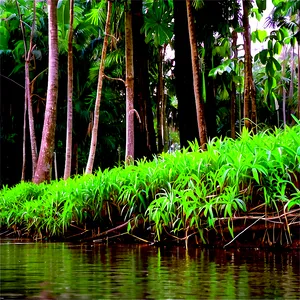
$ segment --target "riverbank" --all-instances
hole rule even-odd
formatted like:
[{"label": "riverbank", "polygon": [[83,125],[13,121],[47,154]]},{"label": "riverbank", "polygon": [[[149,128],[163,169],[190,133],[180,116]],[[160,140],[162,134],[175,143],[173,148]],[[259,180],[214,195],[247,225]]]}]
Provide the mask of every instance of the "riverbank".
[{"label": "riverbank", "polygon": [[29,237],[36,240],[69,240],[103,242],[109,241],[128,240],[151,243],[177,243],[185,245],[228,247],[236,246],[267,247],[300,247],[299,227],[300,221],[300,125],[283,130],[265,131],[252,136],[245,129],[237,140],[216,138],[209,142],[206,151],[202,152],[197,144],[191,144],[190,148],[170,154],[165,153],[149,161],[141,160],[130,166],[122,166],[103,171],[99,170],[93,175],[81,175],[67,180],[53,181],[49,184],[21,183],[12,188],[3,188],[0,192],[0,210],[1,236]]}]

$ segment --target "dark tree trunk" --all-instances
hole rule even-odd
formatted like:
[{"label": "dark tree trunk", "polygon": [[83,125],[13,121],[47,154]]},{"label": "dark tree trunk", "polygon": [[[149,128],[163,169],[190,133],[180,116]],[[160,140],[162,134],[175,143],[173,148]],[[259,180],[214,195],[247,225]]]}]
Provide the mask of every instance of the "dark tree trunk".
[{"label": "dark tree trunk", "polygon": [[198,130],[200,142],[201,147],[204,148],[207,141],[207,132],[205,118],[204,109],[204,105],[200,95],[200,88],[199,67],[199,63],[197,47],[195,29],[194,19],[192,13],[192,5],[190,0],[186,0],[187,11],[188,21],[189,37],[191,49],[191,57],[192,63],[193,81],[194,91],[196,106],[196,111]]},{"label": "dark tree trunk", "polygon": [[193,141],[198,138],[197,118],[195,112],[196,110],[194,93],[193,88],[193,80],[191,58],[191,52],[189,38],[187,18],[186,2],[181,0],[174,0],[174,22],[175,44],[175,76],[176,92],[178,103],[179,130],[180,134],[180,143],[182,148],[188,146],[188,141]]},{"label": "dark tree trunk", "polygon": [[[244,97],[244,110],[245,126],[250,129],[253,124],[257,124],[256,107],[256,95],[253,77],[252,70],[251,44],[251,37],[249,21],[249,8],[250,4],[249,0],[243,1],[243,16],[244,38],[245,64],[245,80],[244,86],[245,84]],[[250,124],[250,119],[254,123]]]},{"label": "dark tree trunk", "polygon": [[149,92],[149,82],[148,63],[149,59],[148,54],[148,45],[146,44],[144,35],[140,32],[143,25],[142,0],[137,0],[131,2],[132,14],[133,47],[134,69],[134,106],[140,116],[141,122],[139,122],[135,117],[135,147],[134,151],[136,160],[143,157],[151,158],[157,151],[152,109]]},{"label": "dark tree trunk", "polygon": [[57,0],[48,0],[48,14],[49,22],[48,26],[49,46],[49,61],[48,82],[46,106],[45,112],[41,146],[36,170],[34,178],[34,182],[38,184],[44,181],[50,181],[51,175],[55,138],[57,107],[58,85],[58,42],[57,19]]},{"label": "dark tree trunk", "polygon": [[157,121],[157,134],[158,148],[158,152],[161,153],[164,151],[164,120],[165,122],[164,113],[164,90],[163,69],[163,48],[160,46],[158,50],[157,60],[158,68],[158,74],[157,95],[156,111]]},{"label": "dark tree trunk", "polygon": [[[236,103],[236,85],[234,81],[232,80],[231,99],[231,138],[235,139],[236,135],[235,128],[235,121]],[[237,37],[238,39],[237,32],[234,30],[233,29],[232,36],[232,43],[233,57],[235,61],[235,63],[239,63],[237,61],[238,56],[237,45]]]}]

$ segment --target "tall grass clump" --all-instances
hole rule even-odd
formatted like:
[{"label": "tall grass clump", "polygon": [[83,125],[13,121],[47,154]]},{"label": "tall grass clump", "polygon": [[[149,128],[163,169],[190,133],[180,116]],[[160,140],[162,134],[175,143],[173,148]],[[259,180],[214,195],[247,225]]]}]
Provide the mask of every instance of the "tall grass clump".
[{"label": "tall grass clump", "polygon": [[1,232],[10,230],[21,235],[28,235],[36,238],[51,237],[70,238],[68,237],[91,238],[124,228],[130,234],[137,232],[152,241],[174,240],[187,242],[192,235],[197,242],[208,243],[211,231],[225,239],[236,237],[242,231],[256,224],[265,231],[263,238],[268,237],[268,229],[273,226],[273,243],[277,241],[274,232],[284,232],[288,244],[292,242],[291,228],[299,227],[300,212],[300,124],[291,128],[268,130],[254,135],[244,129],[236,141],[230,138],[215,138],[208,142],[206,151],[202,151],[196,141],[187,148],[170,154],[166,153],[154,157],[152,161],[140,160],[134,165],[124,166],[98,171],[93,175],[76,176],[67,180],[53,181],[49,184],[35,185],[31,183],[21,183],[12,188],[5,188],[0,191],[0,212]]}]

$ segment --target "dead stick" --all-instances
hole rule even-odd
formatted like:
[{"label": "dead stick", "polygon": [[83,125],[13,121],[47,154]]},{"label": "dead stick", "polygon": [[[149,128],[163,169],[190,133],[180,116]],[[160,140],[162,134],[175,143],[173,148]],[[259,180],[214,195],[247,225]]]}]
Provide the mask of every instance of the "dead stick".
[{"label": "dead stick", "polygon": [[263,219],[264,218],[264,214],[262,217],[258,219],[246,228],[241,232],[234,238],[229,242],[230,243],[225,244],[223,248],[224,248],[230,244],[238,237],[247,230],[259,221]]},{"label": "dead stick", "polygon": [[95,238],[96,237],[104,236],[111,232],[115,231],[124,227],[130,222],[134,219],[131,219],[126,222],[118,226],[113,228],[101,233],[96,235],[92,237],[89,237],[83,240],[91,240]]}]

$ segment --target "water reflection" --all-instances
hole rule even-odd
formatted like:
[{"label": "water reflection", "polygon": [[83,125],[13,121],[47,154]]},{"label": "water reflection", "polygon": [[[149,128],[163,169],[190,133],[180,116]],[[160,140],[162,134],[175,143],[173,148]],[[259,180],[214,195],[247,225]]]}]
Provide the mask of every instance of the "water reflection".
[{"label": "water reflection", "polygon": [[0,290],[0,299],[150,299],[246,299],[254,298],[259,299],[270,298],[296,299],[300,297],[299,288],[300,280],[299,253],[295,252],[276,253],[260,251],[234,251],[210,250],[174,248],[170,249],[147,246],[121,245],[77,245],[64,243],[26,244],[17,244],[12,241],[3,241],[0,245],[1,281]]}]

